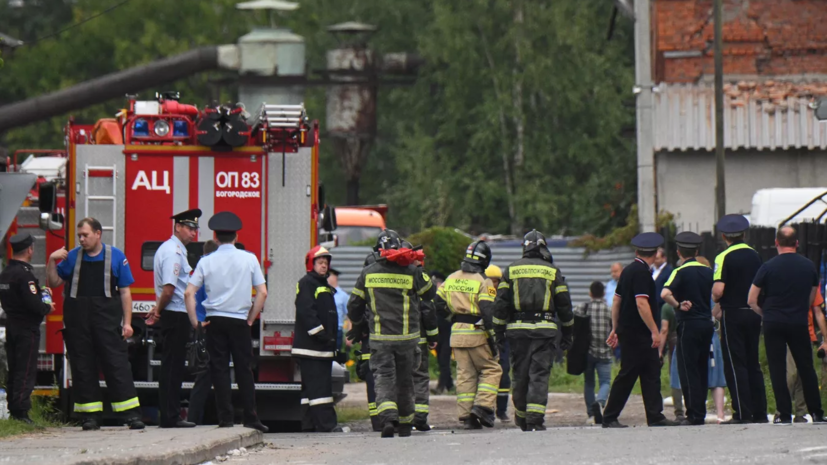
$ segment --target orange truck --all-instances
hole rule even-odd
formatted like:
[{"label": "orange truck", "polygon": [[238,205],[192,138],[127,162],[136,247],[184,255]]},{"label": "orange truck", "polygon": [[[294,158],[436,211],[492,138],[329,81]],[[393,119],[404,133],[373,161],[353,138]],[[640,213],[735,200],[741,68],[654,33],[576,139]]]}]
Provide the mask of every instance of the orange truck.
[{"label": "orange truck", "polygon": [[337,228],[334,236],[335,246],[355,245],[353,244],[365,245],[365,242],[375,239],[382,230],[386,228],[386,216],[388,209],[387,205],[364,206],[352,206],[336,207],[335,209]]}]

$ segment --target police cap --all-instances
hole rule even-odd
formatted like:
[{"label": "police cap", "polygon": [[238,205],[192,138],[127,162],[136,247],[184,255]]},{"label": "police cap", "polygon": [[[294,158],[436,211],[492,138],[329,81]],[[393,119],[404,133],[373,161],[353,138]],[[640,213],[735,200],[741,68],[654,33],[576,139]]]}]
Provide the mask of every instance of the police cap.
[{"label": "police cap", "polygon": [[634,247],[638,250],[644,252],[649,252],[654,251],[664,243],[664,238],[658,233],[652,232],[640,233],[632,239],[631,244]]},{"label": "police cap", "polygon": [[220,232],[236,232],[242,229],[242,221],[237,215],[231,212],[224,211],[217,213],[211,217],[208,223],[208,227],[213,231]]},{"label": "police cap", "polygon": [[329,268],[329,273],[333,275],[338,276],[340,275],[340,271],[337,270],[333,268]]},{"label": "police cap", "polygon": [[749,222],[742,214],[729,214],[722,217],[717,224],[717,228],[720,233],[727,234],[738,234],[747,230],[750,226]]},{"label": "police cap", "polygon": [[9,240],[13,253],[18,253],[23,251],[29,247],[34,243],[34,237],[29,233],[20,233],[12,236]]},{"label": "police cap", "polygon": [[675,239],[676,243],[679,247],[690,249],[699,248],[703,241],[701,236],[693,232],[685,231],[677,234]]},{"label": "police cap", "polygon": [[171,219],[175,220],[175,223],[182,224],[190,227],[196,229],[199,227],[198,220],[202,215],[202,211],[196,208],[182,212],[172,216]]}]

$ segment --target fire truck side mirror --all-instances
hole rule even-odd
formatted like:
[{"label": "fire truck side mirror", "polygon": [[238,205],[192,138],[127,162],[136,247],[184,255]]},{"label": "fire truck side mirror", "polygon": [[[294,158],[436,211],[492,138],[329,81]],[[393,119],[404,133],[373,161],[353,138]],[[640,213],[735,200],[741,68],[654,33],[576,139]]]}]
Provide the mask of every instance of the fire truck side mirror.
[{"label": "fire truck side mirror", "polygon": [[53,231],[62,230],[64,226],[64,218],[63,214],[59,213],[41,213],[39,224],[40,228],[49,231]]},{"label": "fire truck side mirror", "polygon": [[322,212],[323,209],[326,204],[325,191],[325,190],[324,186],[320,184],[318,187],[317,204],[318,206],[319,204],[319,212]]},{"label": "fire truck side mirror", "polygon": [[43,182],[38,187],[39,212],[52,214],[56,209],[57,188],[54,182]]},{"label": "fire truck side mirror", "polygon": [[337,227],[335,208],[325,204],[322,214],[322,229],[326,231],[334,231]]},{"label": "fire truck side mirror", "polygon": [[823,97],[818,100],[815,109],[815,115],[818,121],[823,121],[827,120],[827,98]]}]

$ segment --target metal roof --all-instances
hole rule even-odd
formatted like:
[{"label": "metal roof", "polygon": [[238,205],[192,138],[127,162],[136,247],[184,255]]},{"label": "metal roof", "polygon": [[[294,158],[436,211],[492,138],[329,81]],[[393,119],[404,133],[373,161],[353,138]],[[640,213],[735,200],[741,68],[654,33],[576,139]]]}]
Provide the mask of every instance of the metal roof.
[{"label": "metal roof", "polygon": [[[749,98],[750,90],[738,95],[725,95],[724,116],[724,136],[726,149],[785,150],[790,148],[827,149],[827,122],[818,122],[814,115],[814,110],[809,107],[812,97],[802,92],[783,94],[781,98],[768,99],[762,98]],[[655,89],[654,130],[654,150],[676,151],[697,150],[713,151],[715,147],[715,126],[714,85],[705,83],[693,84],[672,84],[662,83]]]}]

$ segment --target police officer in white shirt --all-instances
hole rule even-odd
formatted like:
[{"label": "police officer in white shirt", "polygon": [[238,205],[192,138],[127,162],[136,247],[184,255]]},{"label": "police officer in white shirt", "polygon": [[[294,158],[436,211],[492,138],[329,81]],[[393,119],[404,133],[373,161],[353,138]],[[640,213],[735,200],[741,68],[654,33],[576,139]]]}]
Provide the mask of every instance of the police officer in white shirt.
[{"label": "police officer in white shirt", "polygon": [[[236,248],[237,233],[242,227],[241,218],[230,212],[219,212],[210,219],[208,224],[219,244],[218,250],[200,260],[187,286],[185,293],[186,308],[193,328],[198,326],[195,295],[201,286],[205,286],[207,297],[203,304],[206,311],[206,342],[210,357],[210,371],[215,392],[220,427],[233,427],[233,412],[229,366],[231,354],[244,411],[243,425],[266,433],[269,429],[261,423],[256,413],[255,386],[251,369],[252,349],[251,328],[262,309],[267,296],[265,281],[259,262],[253,254]],[[256,292],[255,301],[251,304],[251,292],[254,287]]]},{"label": "police officer in white shirt", "polygon": [[186,345],[190,338],[191,329],[184,300],[184,294],[192,269],[188,261],[187,245],[197,239],[198,227],[198,220],[202,213],[200,209],[193,209],[171,216],[175,220],[173,236],[159,247],[154,258],[154,269],[155,291],[157,298],[156,305],[150,315],[149,322],[160,317],[161,339],[161,362],[159,382],[160,428],[194,427],[195,423],[182,420],[180,416],[180,397],[186,358]]}]

